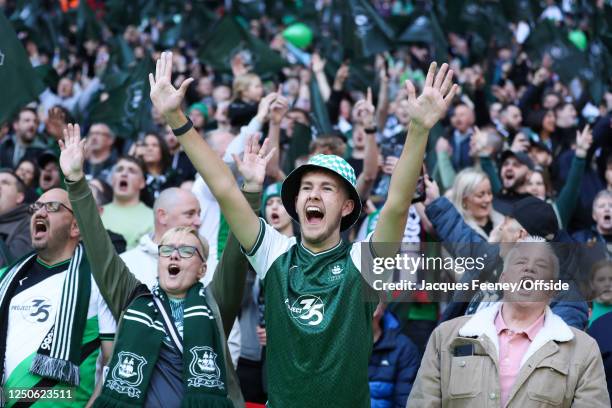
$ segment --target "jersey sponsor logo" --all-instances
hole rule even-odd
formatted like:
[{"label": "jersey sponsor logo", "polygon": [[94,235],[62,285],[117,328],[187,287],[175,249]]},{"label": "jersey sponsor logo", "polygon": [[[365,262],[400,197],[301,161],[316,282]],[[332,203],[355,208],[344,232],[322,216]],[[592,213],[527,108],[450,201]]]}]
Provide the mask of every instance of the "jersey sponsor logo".
[{"label": "jersey sponsor logo", "polygon": [[188,379],[188,387],[207,387],[212,388],[216,387],[223,389],[225,384],[220,379],[220,369],[217,363],[217,355],[211,347],[205,346],[196,346],[189,349],[192,355],[192,359],[188,369],[192,377]]},{"label": "jersey sponsor logo", "polygon": [[[324,315],[324,303],[318,296],[312,295],[301,295],[289,308],[292,317],[301,324],[311,326],[317,326],[323,321]],[[289,305],[289,300],[287,299],[285,304]]]},{"label": "jersey sponsor logo", "polygon": [[24,304],[11,306],[11,311],[19,311],[25,320],[34,323],[45,323],[49,318],[53,310],[53,305],[49,299],[41,296],[39,296],[28,299]]},{"label": "jersey sponsor logo", "polygon": [[145,358],[134,353],[122,351],[118,353],[118,360],[111,372],[111,377],[107,382],[106,387],[119,393],[127,395],[132,398],[140,398],[141,392],[137,387],[143,382],[143,368],[147,363]]}]

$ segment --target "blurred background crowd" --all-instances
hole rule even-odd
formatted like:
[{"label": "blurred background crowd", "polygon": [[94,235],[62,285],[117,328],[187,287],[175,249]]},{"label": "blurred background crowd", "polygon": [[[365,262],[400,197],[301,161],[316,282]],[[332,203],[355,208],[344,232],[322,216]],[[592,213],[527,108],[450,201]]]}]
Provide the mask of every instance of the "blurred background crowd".
[{"label": "blurred background crowd", "polygon": [[[523,228],[552,234],[547,240],[575,242],[598,248],[598,265],[586,279],[593,291],[589,314],[576,320],[573,325],[582,329],[612,309],[612,197],[612,2],[608,0],[311,0],[136,0],[127,2],[112,0],[0,0],[0,85],[3,95],[0,105],[0,268],[31,250],[28,205],[47,190],[62,185],[57,142],[66,123],[80,122],[87,137],[86,171],[105,223],[119,252],[139,250],[134,256],[156,256],[161,213],[197,226],[210,243],[209,270],[213,272],[227,237],[227,228],[216,201],[183,152],[175,136],[151,106],[147,76],[162,51],[173,51],[173,81],[177,86],[188,76],[195,79],[187,91],[185,108],[196,129],[228,163],[243,150],[246,137],[258,132],[264,137],[272,137],[280,152],[269,169],[263,216],[278,230],[296,229],[280,203],[277,182],[315,153],[344,156],[364,182],[358,187],[365,204],[361,222],[344,237],[350,240],[365,237],[374,227],[405,139],[410,118],[405,107],[405,79],[421,87],[430,61],[449,62],[462,89],[443,120],[431,132],[425,159],[427,176],[411,210],[404,238],[406,242],[461,242],[475,234],[485,241],[500,242],[499,227],[517,202],[533,196],[553,206],[554,226],[530,225],[540,218],[539,207],[526,207]],[[448,318],[465,313],[446,306],[453,302],[430,302],[425,294],[415,302],[379,308],[375,316],[375,342],[370,376],[373,406],[404,406],[429,335],[445,312]],[[265,381],[261,368],[265,363],[265,325],[259,285],[252,274],[245,292],[241,318],[232,341],[246,400],[265,403]],[[370,88],[375,107],[375,128],[360,119],[357,102],[365,98]],[[184,188],[186,196],[159,199],[171,186]],[[470,232],[450,229],[455,211]],[[599,344],[603,352],[612,350],[612,333],[608,332]],[[436,280],[455,279],[442,271]],[[283,96],[286,102],[274,101],[270,94]]]}]

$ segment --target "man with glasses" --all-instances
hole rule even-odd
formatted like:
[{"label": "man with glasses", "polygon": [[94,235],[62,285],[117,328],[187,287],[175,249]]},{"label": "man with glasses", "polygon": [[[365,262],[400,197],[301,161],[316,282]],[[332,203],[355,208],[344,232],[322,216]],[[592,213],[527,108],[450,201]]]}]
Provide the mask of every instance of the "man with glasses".
[{"label": "man with glasses", "polygon": [[80,241],[80,234],[66,190],[52,189],[43,194],[37,201],[29,206],[31,217],[29,226],[33,251],[0,271],[0,367],[4,368],[2,372],[2,386],[8,407],[22,403],[26,397],[50,395],[54,398],[52,405],[56,407],[85,406],[94,391],[96,372],[96,363],[101,349],[104,363],[109,360],[116,323],[91,275],[90,262]]},{"label": "man with glasses", "polygon": [[31,250],[29,225],[30,218],[27,205],[24,201],[25,197],[26,187],[18,176],[11,169],[0,169],[0,268],[12,262],[12,260],[20,257]]},{"label": "man with glasses", "polygon": [[[83,173],[84,153],[78,126],[69,125],[65,133],[60,161],[85,247],[91,255],[92,272],[115,317],[122,316],[113,354],[101,395],[95,402],[98,407],[122,406],[147,407],[212,406],[207,404],[214,402],[216,407],[245,406],[227,347],[226,337],[230,331],[240,306],[247,267],[247,262],[236,239],[230,235],[211,284],[206,287],[200,282],[207,271],[208,246],[192,226],[175,227],[166,231],[159,239],[157,270],[158,281],[150,291],[134,276],[114,250],[105,232]],[[263,161],[254,153],[242,159],[249,163],[248,174],[243,173],[245,191],[255,191],[245,195],[254,211],[260,206],[260,193],[270,155]]]}]

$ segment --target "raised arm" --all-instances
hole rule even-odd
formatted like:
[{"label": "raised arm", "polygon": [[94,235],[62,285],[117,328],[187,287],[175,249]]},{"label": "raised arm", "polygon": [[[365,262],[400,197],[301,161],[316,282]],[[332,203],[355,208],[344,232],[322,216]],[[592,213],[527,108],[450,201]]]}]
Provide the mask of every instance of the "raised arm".
[{"label": "raised arm", "polygon": [[[259,220],[240,191],[230,170],[193,127],[178,137],[180,143],[193,164],[206,183],[217,200],[228,223],[240,243],[246,250],[250,250],[255,244],[260,227]],[[172,52],[163,52],[157,61],[155,75],[149,73],[149,79],[151,90],[150,95],[154,105],[172,129],[178,130],[189,122],[181,108],[186,91],[193,78],[187,78],[177,90],[171,83],[172,63]],[[263,155],[260,162],[265,163]]]},{"label": "raised arm", "polygon": [[281,96],[279,91],[277,98],[270,107],[270,118],[268,134],[269,144],[270,149],[274,149],[273,155],[267,166],[266,174],[275,180],[280,181],[284,180],[285,176],[281,169],[280,164],[280,125],[282,119],[288,110],[289,105],[288,101],[285,97]]},{"label": "raised arm", "polygon": [[[240,247],[233,232],[229,235],[227,242],[211,283],[213,294],[218,303],[226,335],[228,335],[240,308],[248,265],[247,257],[240,251]],[[253,136],[248,139],[244,157],[236,161],[239,171],[244,179],[243,192],[253,212],[259,213],[261,201],[261,193],[265,177],[266,167],[265,162],[262,166],[257,164],[258,157],[256,153],[257,137]],[[272,160],[271,155],[266,155],[266,160]],[[264,146],[258,151],[265,151]]]},{"label": "raised arm", "polygon": [[387,199],[382,209],[372,238],[373,242],[400,242],[403,235],[410,205],[422,165],[429,132],[446,111],[458,89],[457,85],[452,83],[453,70],[448,70],[448,65],[444,63],[436,75],[437,64],[433,62],[429,68],[422,94],[417,99],[415,87],[410,81],[406,81],[406,87],[408,96],[409,112],[411,119],[405,144],[401,155],[392,175]]},{"label": "raised arm", "polygon": [[372,90],[368,87],[366,99],[357,102],[353,110],[354,114],[355,124],[353,132],[364,132],[366,141],[365,144],[365,153],[363,161],[363,170],[357,179],[356,187],[360,197],[364,202],[368,198],[374,183],[378,175],[378,159],[379,151],[376,139],[376,131],[372,131],[376,128],[374,115],[375,109],[372,100]]},{"label": "raised arm", "polygon": [[85,139],[81,140],[79,125],[69,125],[64,131],[64,141],[59,140],[61,150],[60,161],[60,166],[66,178],[66,184],[70,199],[91,268],[92,273],[101,293],[113,315],[117,320],[137,289],[141,284],[129,270],[116,252],[99,216],[98,210],[90,189],[84,177],[83,168]]}]

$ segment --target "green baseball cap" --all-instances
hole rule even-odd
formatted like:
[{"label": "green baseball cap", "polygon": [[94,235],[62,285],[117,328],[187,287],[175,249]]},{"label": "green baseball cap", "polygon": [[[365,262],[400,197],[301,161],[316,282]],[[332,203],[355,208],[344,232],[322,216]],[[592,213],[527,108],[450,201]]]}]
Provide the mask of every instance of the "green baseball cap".
[{"label": "green baseball cap", "polygon": [[341,231],[348,229],[357,221],[361,212],[361,201],[358,193],[356,189],[356,178],[354,170],[351,165],[339,156],[318,154],[310,158],[308,162],[293,170],[287,177],[282,184],[281,193],[283,204],[288,213],[294,220],[298,221],[298,218],[295,206],[295,199],[299,191],[302,176],[310,171],[321,170],[330,172],[340,177],[346,187],[350,197],[354,202],[354,208],[352,212],[341,220]]}]

